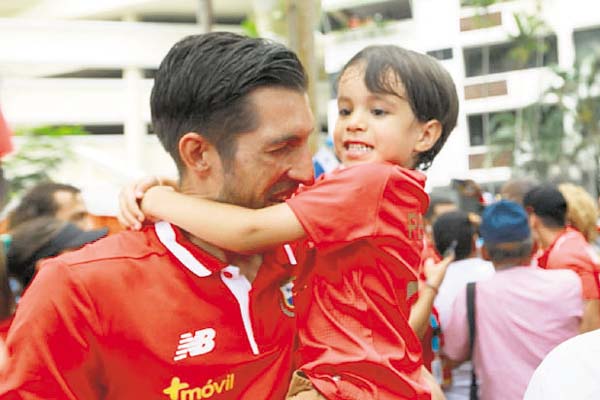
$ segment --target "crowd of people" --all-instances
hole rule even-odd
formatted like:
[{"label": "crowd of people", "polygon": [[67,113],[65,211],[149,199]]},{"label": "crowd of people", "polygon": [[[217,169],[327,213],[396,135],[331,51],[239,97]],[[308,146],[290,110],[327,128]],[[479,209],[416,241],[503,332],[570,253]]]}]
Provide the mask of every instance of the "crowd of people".
[{"label": "crowd of people", "polygon": [[[306,73],[296,55],[281,44],[230,33],[210,33],[187,37],[173,46],[157,70],[151,96],[152,121],[157,136],[178,167],[179,181],[152,178],[131,184],[121,192],[119,221],[129,229],[108,236],[108,229],[92,229],[79,189],[65,184],[43,183],[31,189],[8,216],[0,267],[0,345],[0,399],[350,399],[523,399],[596,398],[600,393],[592,350],[600,345],[600,262],[596,245],[597,202],[580,186],[515,179],[506,183],[494,201],[464,210],[456,199],[425,193],[425,173],[456,126],[459,104],[455,86],[448,72],[432,57],[391,45],[366,47],[347,62],[337,79],[338,114],[332,142],[340,166],[315,180],[309,140],[315,124],[308,102]],[[574,384],[575,372],[585,369],[584,384]]]}]

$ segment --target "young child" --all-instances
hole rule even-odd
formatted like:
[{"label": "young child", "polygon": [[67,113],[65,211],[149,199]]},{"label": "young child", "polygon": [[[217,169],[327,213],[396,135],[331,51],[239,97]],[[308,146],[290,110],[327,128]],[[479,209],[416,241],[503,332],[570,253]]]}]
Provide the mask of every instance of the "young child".
[{"label": "young child", "polygon": [[[334,132],[335,151],[343,166],[317,180],[314,185],[302,188],[284,203],[260,209],[251,209],[183,195],[165,186],[154,186],[143,195],[142,208],[146,216],[170,221],[213,245],[238,253],[255,253],[278,244],[300,240],[298,259],[299,270],[294,285],[294,302],[299,337],[298,368],[290,387],[289,398],[308,391],[314,391],[313,399],[429,399],[432,394],[422,374],[421,346],[409,323],[411,299],[418,289],[416,272],[420,263],[423,229],[421,219],[428,207],[428,197],[424,190],[425,176],[413,169],[427,169],[456,125],[458,102],[455,86],[448,72],[433,58],[394,46],[368,46],[352,58],[341,71],[337,90],[339,115]],[[440,282],[429,283],[430,303]],[[275,151],[287,151],[285,146]],[[429,309],[422,314],[429,317]]]}]

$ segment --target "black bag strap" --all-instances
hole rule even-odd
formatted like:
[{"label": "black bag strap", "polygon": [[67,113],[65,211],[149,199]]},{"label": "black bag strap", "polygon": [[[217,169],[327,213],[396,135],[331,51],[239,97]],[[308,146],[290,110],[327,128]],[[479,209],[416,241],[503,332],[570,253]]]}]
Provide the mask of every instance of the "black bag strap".
[{"label": "black bag strap", "polygon": [[472,367],[471,379],[470,394],[470,400],[478,400],[478,387],[473,358],[473,352],[476,332],[475,317],[475,289],[476,285],[475,282],[471,282],[467,284],[466,301],[467,299],[467,314],[469,330],[469,355],[471,359]]}]

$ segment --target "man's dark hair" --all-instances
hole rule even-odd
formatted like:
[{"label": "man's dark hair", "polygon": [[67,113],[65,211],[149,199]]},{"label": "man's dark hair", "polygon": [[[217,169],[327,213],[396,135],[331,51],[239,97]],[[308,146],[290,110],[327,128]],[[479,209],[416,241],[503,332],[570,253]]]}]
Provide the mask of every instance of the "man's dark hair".
[{"label": "man's dark hair", "polygon": [[307,76],[297,56],[283,45],[263,39],[251,38],[228,32],[214,32],[187,37],[175,44],[161,63],[156,75],[151,95],[151,110],[154,129],[163,146],[174,160],[181,175],[185,172],[179,152],[179,140],[185,133],[194,132],[201,134],[215,146],[225,164],[232,159],[235,153],[236,135],[257,129],[260,122],[257,118],[257,105],[250,102],[248,96],[253,90],[262,87],[280,87],[305,92],[307,87]]},{"label": "man's dark hair", "polygon": [[[398,83],[402,84],[405,90],[407,100],[415,116],[421,123],[434,119],[438,120],[442,126],[442,132],[439,138],[432,148],[417,155],[415,167],[425,170],[429,167],[443,146],[449,135],[456,125],[459,103],[455,85],[450,75],[439,62],[432,57],[393,45],[379,45],[367,47],[355,55],[343,68],[339,75],[341,77],[347,68],[361,63],[365,63],[365,84],[371,92],[398,95]],[[393,78],[389,79],[392,72]]]},{"label": "man's dark hair", "polygon": [[63,191],[71,193],[75,195],[80,193],[81,190],[71,185],[52,182],[43,182],[34,186],[25,194],[16,208],[9,213],[8,220],[8,229],[11,229],[26,221],[42,216],[54,216],[59,209],[59,205],[55,199],[55,193]]},{"label": "man's dark hair", "polygon": [[443,254],[454,240],[458,241],[455,251],[455,261],[468,258],[473,249],[473,236],[475,232],[475,228],[469,218],[468,213],[461,211],[450,211],[439,216],[436,220],[433,226],[433,237],[436,248],[439,254]]},{"label": "man's dark hair", "polygon": [[24,222],[11,231],[11,242],[7,253],[8,269],[10,274],[19,280],[23,288],[28,286],[35,273],[35,264],[40,258],[36,256],[36,253],[58,234],[61,228],[68,223],[49,216],[44,216]]},{"label": "man's dark hair", "polygon": [[425,215],[425,218],[429,221],[431,221],[433,217],[437,218],[438,216],[436,213],[436,207],[439,205],[455,205],[456,207],[457,202],[453,199],[452,199],[450,195],[440,195],[432,194],[430,197],[430,201],[429,206]]},{"label": "man's dark hair", "polygon": [[536,187],[527,192],[523,199],[523,207],[529,212],[533,212],[542,222],[547,228],[562,228],[566,226],[567,203],[564,197],[555,185],[544,184]]}]

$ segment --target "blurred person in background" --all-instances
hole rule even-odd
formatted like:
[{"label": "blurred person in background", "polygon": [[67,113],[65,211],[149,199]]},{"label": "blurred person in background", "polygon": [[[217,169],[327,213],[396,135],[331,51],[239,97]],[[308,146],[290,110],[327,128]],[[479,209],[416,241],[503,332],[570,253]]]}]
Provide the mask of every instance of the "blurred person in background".
[{"label": "blurred person in background", "polygon": [[582,233],[586,240],[591,244],[595,246],[595,242],[598,236],[598,230],[597,221],[599,217],[598,207],[592,196],[582,187],[571,183],[563,183],[558,185],[558,189],[566,200],[567,204],[567,214],[566,216],[568,225]]},{"label": "blurred person in background", "polygon": [[[480,398],[487,400],[513,400],[522,399],[531,375],[547,353],[558,344],[580,332],[583,307],[580,282],[576,274],[568,270],[545,270],[529,265],[532,243],[527,213],[518,203],[502,200],[487,207],[483,212],[480,233],[484,241],[482,252],[485,259],[492,261],[496,272],[490,279],[474,282],[474,318],[475,330],[473,352],[471,359],[480,382]],[[453,304],[450,319],[444,327],[445,339],[444,352],[452,360],[459,363],[470,358],[470,353],[467,308],[467,289],[459,292]]]},{"label": "blurred person in background", "polygon": [[[457,205],[450,194],[443,194],[438,193],[430,195],[430,202],[426,213],[423,219],[424,227],[423,244],[423,248],[420,267],[418,273],[419,285],[423,288],[426,284],[427,280],[426,267],[436,273],[441,273],[442,271],[436,271],[438,263],[442,262],[442,257],[437,251],[434,245],[432,227],[434,223],[440,215],[457,209]],[[441,383],[443,379],[442,361],[440,357],[440,345],[442,341],[442,335],[438,310],[432,304],[430,317],[425,325],[421,324],[413,324],[412,326],[421,341],[423,352],[423,362],[425,367],[433,374],[437,381]]]},{"label": "blurred person in background", "polygon": [[40,261],[63,253],[67,251],[72,251],[106,236],[108,231],[106,228],[95,230],[89,230],[85,231],[75,224],[50,216],[42,216],[21,223],[10,232],[11,240],[7,254],[8,271],[11,277],[16,278],[20,285],[21,290],[15,295],[19,296],[28,287],[36,272]]},{"label": "blurred person in background", "polygon": [[[14,312],[15,305],[15,301],[13,293],[9,285],[9,276],[5,254],[1,245],[0,248],[0,348],[2,346],[12,321],[12,316]],[[0,349],[0,367],[2,363],[3,354]]]},{"label": "blurred person in background", "polygon": [[568,208],[566,199],[555,185],[539,185],[525,195],[523,203],[529,215],[529,221],[534,239],[539,248],[532,261],[533,264],[545,269],[569,269],[577,273],[581,280],[583,297],[585,301],[582,330],[584,332],[600,328],[600,260],[595,250],[588,242],[581,232],[567,225],[567,214]]},{"label": "blurred person in background", "polygon": [[509,180],[503,184],[500,190],[500,197],[503,199],[513,201],[517,203],[522,205],[525,194],[538,185],[533,178],[525,177],[520,178],[514,178]]},{"label": "blurred person in background", "polygon": [[27,191],[16,208],[11,211],[8,216],[8,230],[10,231],[18,225],[26,221],[43,216],[51,216],[61,220],[75,224],[84,230],[91,229],[91,224],[86,206],[81,195],[80,189],[68,184],[49,182],[43,182],[36,185]]},{"label": "blurred person in background", "polygon": [[423,220],[425,232],[424,239],[423,253],[422,257],[423,263],[430,259],[435,263],[440,262],[442,258],[435,247],[433,237],[433,225],[439,216],[447,212],[456,211],[458,207],[455,201],[449,195],[431,194],[429,206]]},{"label": "blurred person in background", "polygon": [[[444,279],[434,302],[435,307],[439,314],[441,329],[442,333],[446,336],[444,329],[449,322],[451,317],[454,300],[460,292],[464,292],[467,283],[486,280],[492,277],[495,272],[493,264],[479,257],[476,245],[477,235],[477,227],[471,220],[468,213],[461,211],[451,211],[439,216],[433,226],[433,234],[434,242],[438,252],[442,254],[450,247],[452,242],[456,240],[455,260],[449,265]],[[470,362],[465,362],[451,370],[451,382],[443,388],[448,400],[468,400],[472,366]]]},{"label": "blurred person in background", "polygon": [[10,287],[9,282],[7,266],[5,254],[2,246],[0,246],[0,373],[6,365],[7,357],[5,345],[5,340],[12,321],[12,317],[14,312],[15,304],[14,296]]}]

